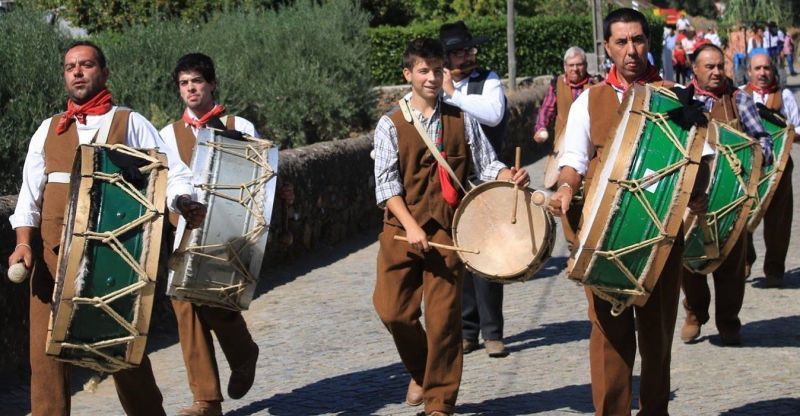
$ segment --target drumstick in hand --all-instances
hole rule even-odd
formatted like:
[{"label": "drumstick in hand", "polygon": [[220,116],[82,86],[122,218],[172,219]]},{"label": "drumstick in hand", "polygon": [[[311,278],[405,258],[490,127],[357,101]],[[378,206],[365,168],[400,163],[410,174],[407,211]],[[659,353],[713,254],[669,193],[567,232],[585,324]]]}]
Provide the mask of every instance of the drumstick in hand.
[{"label": "drumstick in hand", "polygon": [[187,227],[185,227],[179,244],[177,249],[173,252],[168,261],[168,267],[172,270],[176,270],[180,265],[187,248],[191,236],[192,230]]},{"label": "drumstick in hand", "polygon": [[705,214],[698,214],[696,218],[703,235],[704,253],[708,259],[714,259],[719,258],[720,255],[718,246],[714,240],[712,232],[708,224],[706,219]]},{"label": "drumstick in hand", "polygon": [[[446,245],[432,242],[428,242],[428,245],[438,248],[469,253],[474,254],[480,254],[480,250],[472,250],[449,245]],[[393,240],[403,241],[407,242],[408,241],[404,236],[395,235]]]},{"label": "drumstick in hand", "polygon": [[[514,194],[512,212],[512,218],[511,223],[514,224],[516,223],[517,210],[518,194],[518,190],[519,188],[515,181],[514,188]],[[521,148],[517,145],[515,155],[515,167],[516,171],[519,171],[521,163]]]},{"label": "drumstick in hand", "polygon": [[[565,215],[561,214],[561,222],[563,230],[565,235],[565,239],[569,242],[575,244],[576,240],[574,231]],[[561,213],[561,204],[559,200],[550,198],[548,204],[554,210]]]}]

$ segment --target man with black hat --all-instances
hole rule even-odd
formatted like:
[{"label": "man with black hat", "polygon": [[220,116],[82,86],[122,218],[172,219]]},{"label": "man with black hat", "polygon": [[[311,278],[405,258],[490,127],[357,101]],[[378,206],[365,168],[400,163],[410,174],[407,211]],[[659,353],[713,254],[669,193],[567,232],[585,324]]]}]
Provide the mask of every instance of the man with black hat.
[{"label": "man with black hat", "polygon": [[[455,106],[478,120],[499,159],[502,159],[502,145],[505,139],[507,123],[506,99],[498,73],[476,66],[477,46],[485,43],[489,40],[484,37],[473,37],[463,21],[445,24],[440,27],[440,39],[446,52],[446,68],[443,81],[444,101],[448,104]],[[468,272],[464,279],[462,307],[462,322],[463,350],[466,355],[479,347],[478,339],[479,331],[483,335],[485,348],[490,357],[502,357],[507,355],[503,342],[503,317],[502,313],[503,291],[502,284],[491,282]]]}]

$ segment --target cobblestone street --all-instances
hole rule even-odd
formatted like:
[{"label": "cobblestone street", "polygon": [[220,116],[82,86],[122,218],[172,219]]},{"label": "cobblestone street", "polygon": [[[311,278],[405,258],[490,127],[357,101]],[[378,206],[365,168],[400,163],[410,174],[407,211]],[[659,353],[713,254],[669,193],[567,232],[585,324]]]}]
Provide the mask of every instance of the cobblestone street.
[{"label": "cobblestone street", "polygon": [[[409,415],[421,410],[402,404],[408,380],[390,337],[375,314],[371,303],[377,247],[374,234],[360,236],[341,247],[322,249],[315,256],[275,270],[271,279],[263,284],[245,317],[261,350],[255,384],[246,398],[222,402],[226,415]],[[491,415],[559,415],[592,413],[588,355],[589,328],[584,291],[564,276],[567,250],[560,235],[552,259],[533,281],[505,286],[505,340],[511,354],[504,358],[489,358],[482,349],[465,356],[463,379],[457,407],[458,414]],[[721,347],[713,320],[703,327],[700,343],[684,345],[677,334],[685,314],[680,308],[673,347],[671,415],[800,415],[800,251],[800,215],[794,215],[793,228],[794,236],[787,261],[786,287],[779,289],[765,289],[761,263],[764,245],[761,227],[754,233],[759,258],[748,281],[742,317],[742,347]],[[192,403],[179,345],[174,335],[152,337],[150,355],[168,415]],[[104,379],[95,393],[81,391],[76,379],[72,408],[73,415],[122,415],[111,378]],[[28,412],[27,385],[0,392],[0,415],[16,415]],[[224,391],[229,375],[228,365],[217,348]],[[539,183],[544,159],[531,166],[535,184]],[[800,183],[800,169],[794,169],[794,184]],[[800,160],[800,145],[793,150],[794,160]]]}]

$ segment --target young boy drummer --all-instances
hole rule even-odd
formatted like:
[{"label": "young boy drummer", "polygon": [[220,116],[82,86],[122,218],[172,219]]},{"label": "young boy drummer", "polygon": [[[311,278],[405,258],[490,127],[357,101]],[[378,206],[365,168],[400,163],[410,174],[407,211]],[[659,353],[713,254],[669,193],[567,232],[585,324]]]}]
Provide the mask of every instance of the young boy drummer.
[{"label": "young boy drummer", "polygon": [[[461,197],[455,182],[434,158],[423,140],[429,140],[443,156],[460,182],[465,183],[470,170],[474,170],[482,180],[511,180],[524,187],[529,179],[526,171],[507,168],[498,161],[478,122],[457,108],[443,103],[441,95],[444,67],[444,52],[440,41],[429,38],[419,38],[410,42],[403,56],[403,74],[413,91],[399,102],[406,111],[396,108],[379,119],[374,136],[375,158],[376,200],[385,210],[384,230],[379,237],[380,245],[377,261],[377,276],[373,300],[378,315],[393,337],[401,359],[411,377],[406,397],[406,403],[414,407],[424,402],[426,415],[451,415],[454,411],[462,370],[461,333],[461,288],[464,269],[455,252],[431,247],[429,242],[452,245],[450,227],[452,218]],[[424,329],[420,322],[422,297],[426,300]],[[421,136],[414,124],[419,124],[427,137]],[[394,236],[404,236],[409,242],[395,240]]]}]

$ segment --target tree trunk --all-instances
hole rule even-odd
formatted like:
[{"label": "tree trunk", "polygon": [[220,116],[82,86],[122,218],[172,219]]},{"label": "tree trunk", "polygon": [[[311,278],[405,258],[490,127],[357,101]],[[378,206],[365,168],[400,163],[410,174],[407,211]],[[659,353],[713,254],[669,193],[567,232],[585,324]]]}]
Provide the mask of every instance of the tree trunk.
[{"label": "tree trunk", "polygon": [[516,91],[516,69],[515,46],[515,25],[514,0],[507,0],[507,45],[508,65],[509,87],[510,91]]}]

